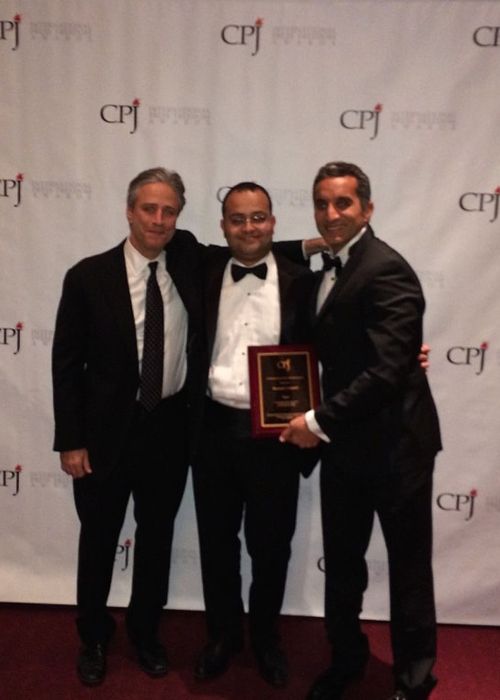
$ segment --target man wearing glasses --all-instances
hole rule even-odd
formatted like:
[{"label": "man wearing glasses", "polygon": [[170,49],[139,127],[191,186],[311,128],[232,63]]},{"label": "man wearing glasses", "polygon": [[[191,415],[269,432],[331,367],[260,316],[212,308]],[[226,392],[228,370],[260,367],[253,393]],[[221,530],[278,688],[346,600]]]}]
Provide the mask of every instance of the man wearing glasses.
[{"label": "man wearing glasses", "polygon": [[195,677],[200,680],[211,678],[225,671],[232,657],[243,645],[243,605],[241,589],[239,532],[243,519],[246,544],[252,563],[252,579],[249,597],[249,620],[250,640],[262,677],[274,687],[285,686],[288,675],[287,660],[279,644],[278,621],[284,594],[291,542],[295,527],[300,472],[309,475],[317,460],[317,454],[273,439],[253,439],[251,429],[247,348],[253,345],[269,345],[291,342],[292,318],[295,304],[290,295],[291,282],[299,276],[308,274],[308,270],[280,256],[278,246],[300,248],[298,243],[279,243],[275,253],[271,250],[275,223],[270,196],[264,188],[254,183],[244,182],[231,188],[223,200],[221,227],[229,247],[209,250],[206,261],[205,300],[208,358],[205,415],[198,453],[193,466],[193,480],[199,532],[203,583],[209,641],[199,656],[195,669]]}]

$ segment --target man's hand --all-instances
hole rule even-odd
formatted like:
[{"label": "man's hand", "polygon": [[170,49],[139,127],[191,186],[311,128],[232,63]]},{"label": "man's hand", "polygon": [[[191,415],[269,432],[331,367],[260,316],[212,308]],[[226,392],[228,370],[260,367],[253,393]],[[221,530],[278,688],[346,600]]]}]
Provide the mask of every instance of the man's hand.
[{"label": "man's hand", "polygon": [[322,440],[309,430],[304,415],[300,415],[293,419],[281,434],[279,438],[280,442],[289,442],[302,448],[312,448],[317,446]]},{"label": "man's hand", "polygon": [[61,469],[73,478],[81,478],[93,472],[89,461],[87,449],[82,448],[76,450],[64,451],[60,453]]},{"label": "man's hand", "polygon": [[417,358],[419,362],[421,367],[426,371],[430,366],[429,358],[430,348],[427,344],[422,344],[420,351],[420,353]]},{"label": "man's hand", "polygon": [[322,237],[319,237],[311,239],[304,239],[303,243],[305,255],[310,258],[314,254],[329,250],[328,249],[328,245]]}]

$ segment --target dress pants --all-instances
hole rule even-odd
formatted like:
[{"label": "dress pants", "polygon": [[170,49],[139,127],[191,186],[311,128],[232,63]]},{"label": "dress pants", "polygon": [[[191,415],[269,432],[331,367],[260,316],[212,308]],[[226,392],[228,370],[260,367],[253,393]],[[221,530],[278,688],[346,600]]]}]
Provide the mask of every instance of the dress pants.
[{"label": "dress pants", "polygon": [[133,642],[140,644],[156,638],[162,609],[167,601],[171,551],[175,519],[184,491],[188,470],[186,404],[184,391],[165,399],[149,414],[137,403],[132,425],[128,432],[121,458],[113,471],[103,479],[94,474],[74,481],[74,494],[77,511],[81,524],[79,546],[77,590],[78,619],[77,626],[82,641],[87,644],[107,643],[114,629],[114,623],[106,608],[112,577],[117,544],[125,516],[130,494],[133,498],[136,526],[134,547],[132,591],[126,617],[128,632]]},{"label": "dress pants", "polygon": [[250,412],[226,407],[207,399],[206,417],[198,456],[193,467],[193,479],[200,545],[203,586],[209,639],[239,646],[243,639],[243,611],[239,531],[243,520],[246,544],[252,565],[252,579],[249,596],[250,638],[254,649],[266,649],[279,641],[278,621],[284,595],[291,542],[295,530],[299,479],[299,470],[294,459],[294,446],[280,444],[277,438],[255,439],[250,438]]},{"label": "dress pants", "polygon": [[368,579],[365,555],[370,540],[375,512],[379,518],[388,554],[390,595],[391,631],[396,686],[412,689],[422,685],[430,673],[436,658],[436,626],[432,566],[432,478],[433,460],[427,460],[419,465],[409,465],[384,476],[366,476],[343,473],[331,461],[323,460],[320,477],[325,561],[325,621],[334,656],[352,664],[367,658],[367,641],[361,631],[359,616]]}]

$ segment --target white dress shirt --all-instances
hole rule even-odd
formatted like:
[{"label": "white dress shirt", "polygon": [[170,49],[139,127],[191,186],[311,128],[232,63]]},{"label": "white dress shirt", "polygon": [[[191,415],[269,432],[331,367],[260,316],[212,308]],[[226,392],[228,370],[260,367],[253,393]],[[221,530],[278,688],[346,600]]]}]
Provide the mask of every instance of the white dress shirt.
[{"label": "white dress shirt", "polygon": [[255,265],[265,262],[268,267],[266,279],[262,280],[252,274],[247,274],[239,282],[234,282],[231,275],[231,264],[240,264],[233,257],[226,266],[223,277],[218,313],[218,320],[209,374],[208,391],[210,397],[217,402],[236,408],[250,409],[250,392],[247,347],[253,345],[274,345],[280,342],[281,325],[280,300],[277,265],[272,252],[263,259],[258,261]]},{"label": "white dress shirt", "polygon": [[148,266],[150,262],[158,261],[156,275],[164,304],[164,362],[162,398],[172,395],[181,390],[185,382],[187,371],[186,349],[188,326],[188,314],[173,281],[166,268],[166,254],[163,250],[158,257],[153,260],[144,257],[127,239],[124,245],[124,251],[128,283],[135,324],[137,348],[139,363],[139,373],[141,370],[144,334],[146,288],[150,270]]}]

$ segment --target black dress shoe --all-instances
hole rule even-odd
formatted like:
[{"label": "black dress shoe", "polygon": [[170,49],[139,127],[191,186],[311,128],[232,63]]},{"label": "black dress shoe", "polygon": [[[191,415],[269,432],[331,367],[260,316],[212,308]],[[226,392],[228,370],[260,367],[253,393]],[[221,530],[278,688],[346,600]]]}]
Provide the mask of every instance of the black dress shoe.
[{"label": "black dress shoe", "polygon": [[230,663],[231,657],[237,652],[242,650],[242,643],[232,644],[225,641],[211,641],[202,650],[196,662],[194,670],[194,677],[198,680],[207,680],[215,677],[225,672]]},{"label": "black dress shoe", "polygon": [[363,676],[366,664],[366,662],[358,665],[352,665],[341,663],[339,660],[318,677],[312,686],[305,700],[340,700],[344,692],[351,683]]},{"label": "black dress shoe", "polygon": [[437,684],[437,680],[431,673],[420,686],[411,689],[407,688],[398,688],[388,700],[427,700]]},{"label": "black dress shoe", "polygon": [[287,686],[289,672],[287,659],[284,652],[279,647],[271,647],[263,650],[256,650],[255,654],[257,659],[260,674],[268,683],[277,688]]},{"label": "black dress shoe", "polygon": [[91,686],[99,685],[104,679],[106,672],[106,650],[104,645],[100,643],[83,646],[77,659],[77,672],[80,680],[84,685]]},{"label": "black dress shoe", "polygon": [[151,677],[160,677],[166,675],[168,671],[168,663],[165,649],[162,644],[157,641],[152,641],[147,643],[135,644],[137,657],[140,668]]}]

